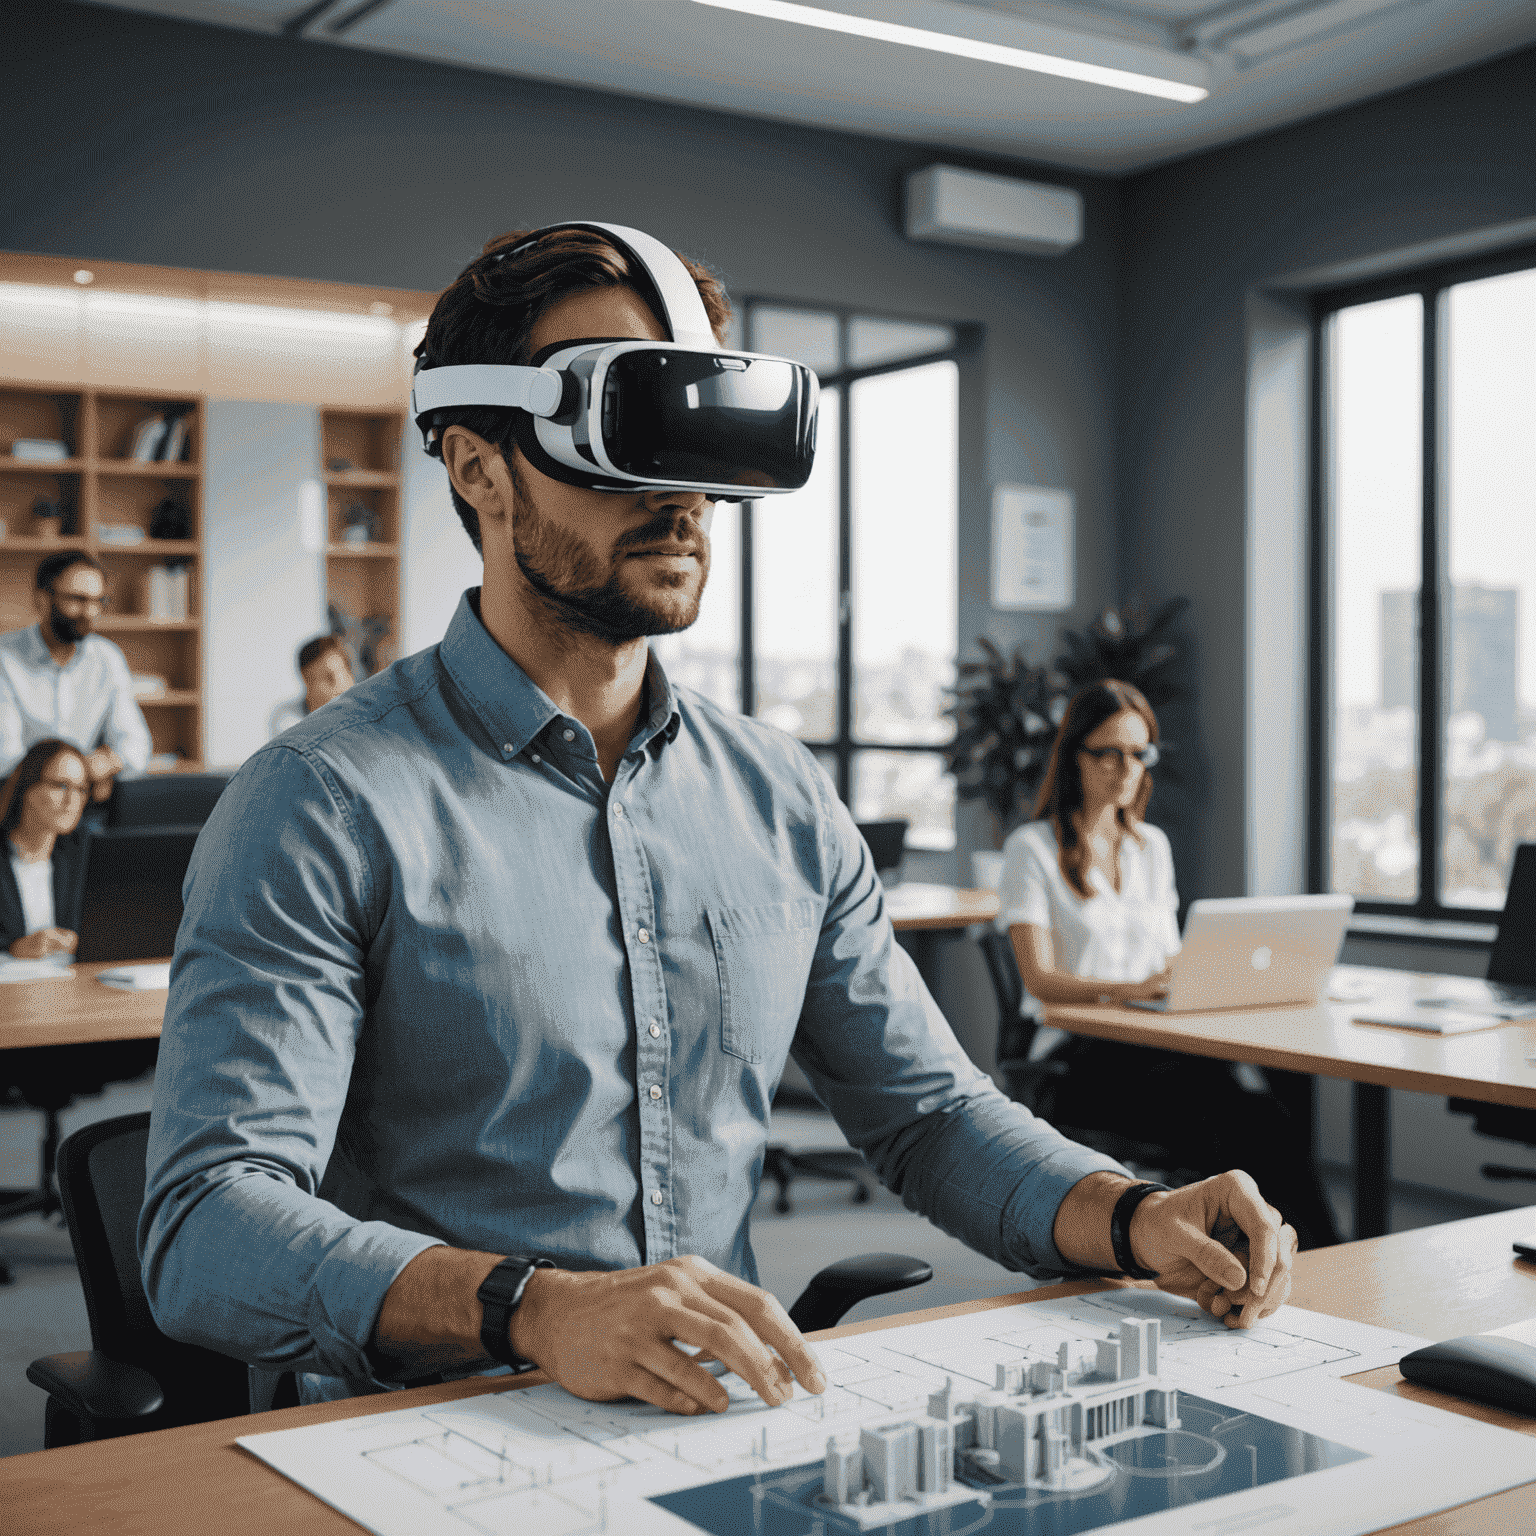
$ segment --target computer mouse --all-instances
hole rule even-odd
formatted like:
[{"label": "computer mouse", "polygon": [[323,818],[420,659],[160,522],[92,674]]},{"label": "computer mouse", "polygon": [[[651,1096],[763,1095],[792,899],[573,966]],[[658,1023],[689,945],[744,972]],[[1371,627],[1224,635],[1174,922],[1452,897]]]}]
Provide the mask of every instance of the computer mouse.
[{"label": "computer mouse", "polygon": [[1421,1348],[1404,1356],[1398,1365],[1403,1376],[1416,1384],[1536,1417],[1536,1346],[1511,1338],[1485,1334],[1463,1336]]}]

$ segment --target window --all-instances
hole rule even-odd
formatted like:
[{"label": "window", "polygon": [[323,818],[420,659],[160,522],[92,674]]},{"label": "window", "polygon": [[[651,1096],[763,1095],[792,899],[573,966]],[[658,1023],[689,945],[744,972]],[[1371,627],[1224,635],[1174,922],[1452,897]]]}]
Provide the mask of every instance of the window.
[{"label": "window", "polygon": [[1465,918],[1501,908],[1515,846],[1536,832],[1536,250],[1494,262],[1468,263],[1322,297],[1317,305],[1318,415],[1322,430],[1315,522],[1318,645],[1314,716],[1317,797],[1312,854],[1314,887],[1353,893],[1365,910]]},{"label": "window", "polygon": [[910,821],[909,846],[944,849],[954,844],[954,789],[938,750],[953,732],[942,711],[955,672],[957,628],[959,337],[953,327],[747,301],[742,320],[749,349],[793,357],[818,371],[822,390],[816,468],[809,483],[797,493],[717,509],[712,535],[712,573],[699,622],[689,631],[654,642],[657,655],[679,681],[769,721],[812,745],[859,821],[901,816]]}]

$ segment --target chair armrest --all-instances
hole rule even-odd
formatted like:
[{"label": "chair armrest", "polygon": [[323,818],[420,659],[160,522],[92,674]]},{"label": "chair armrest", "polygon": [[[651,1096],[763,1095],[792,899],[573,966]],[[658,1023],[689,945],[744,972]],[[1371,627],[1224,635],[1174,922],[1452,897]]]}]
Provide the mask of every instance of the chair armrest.
[{"label": "chair armrest", "polygon": [[932,1267],[921,1260],[897,1254],[877,1253],[852,1257],[827,1266],[815,1276],[789,1312],[791,1320],[801,1332],[808,1332],[834,1326],[858,1301],[922,1284],[932,1279]]},{"label": "chair armrest", "polygon": [[74,1414],[88,1421],[132,1420],[154,1414],[163,1406],[164,1398],[158,1382],[146,1371],[95,1351],[56,1354],[33,1361],[26,1370],[27,1379],[44,1390]]}]

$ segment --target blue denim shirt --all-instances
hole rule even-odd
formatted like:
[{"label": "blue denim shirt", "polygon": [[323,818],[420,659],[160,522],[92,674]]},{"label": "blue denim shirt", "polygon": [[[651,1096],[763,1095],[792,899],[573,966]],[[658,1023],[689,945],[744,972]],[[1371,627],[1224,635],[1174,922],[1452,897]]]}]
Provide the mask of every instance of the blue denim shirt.
[{"label": "blue denim shirt", "polygon": [[810,752],[780,731],[672,687],[653,658],[647,676],[648,711],[610,784],[603,782],[590,732],[557,709],[485,631],[469,593],[441,644],[404,660],[302,721],[250,758],[217,804],[190,866],[157,1074],[140,1244],[145,1288],[163,1330],[264,1366],[338,1377],[325,1394],[377,1389],[380,1364],[367,1348],[385,1292],[407,1262],[432,1244],[545,1255],[563,1267],[620,1269],[692,1253],[755,1280],[748,1219],[761,1176],[772,1094],[791,1052],[850,1140],[903,1201],[999,1263],[1037,1275],[1071,1273],[1051,1241],[1054,1216],[1066,1189],[1090,1171],[1119,1165],[1065,1139],[1000,1093],[965,1055],[893,934],[869,852]]}]

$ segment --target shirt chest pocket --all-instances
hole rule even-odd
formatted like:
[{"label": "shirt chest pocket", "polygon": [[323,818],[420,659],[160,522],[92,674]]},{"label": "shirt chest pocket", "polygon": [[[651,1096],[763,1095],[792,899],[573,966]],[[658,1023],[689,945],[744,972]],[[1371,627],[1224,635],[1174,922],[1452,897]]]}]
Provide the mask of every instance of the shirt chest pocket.
[{"label": "shirt chest pocket", "polygon": [[749,1063],[761,1063],[770,1053],[787,1051],[800,1014],[819,931],[819,905],[812,900],[707,909],[706,916],[717,965],[721,1012],[721,1049]]}]

